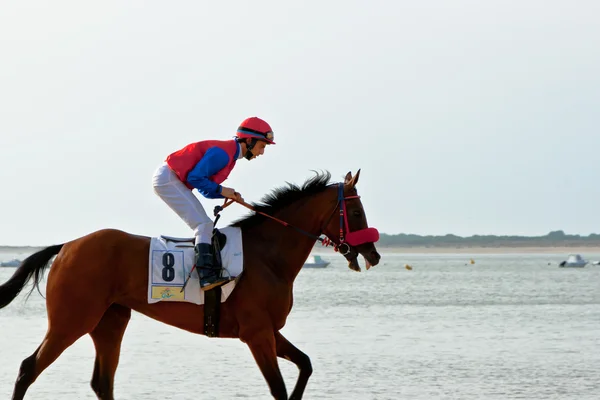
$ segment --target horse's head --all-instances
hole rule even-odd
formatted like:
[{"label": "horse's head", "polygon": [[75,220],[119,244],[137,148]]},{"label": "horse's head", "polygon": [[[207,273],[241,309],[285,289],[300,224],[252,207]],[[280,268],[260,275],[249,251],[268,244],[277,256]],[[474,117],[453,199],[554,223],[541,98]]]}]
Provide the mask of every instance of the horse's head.
[{"label": "horse's head", "polygon": [[324,230],[324,234],[331,238],[338,248],[348,261],[349,268],[357,271],[361,271],[358,261],[359,254],[364,257],[367,269],[378,264],[381,257],[377,251],[374,244],[379,238],[379,232],[374,228],[369,228],[367,221],[366,214],[356,190],[356,186],[360,173],[360,169],[353,177],[350,172],[346,175],[344,183],[339,185],[338,190],[338,204],[339,218],[336,218],[335,211]]}]

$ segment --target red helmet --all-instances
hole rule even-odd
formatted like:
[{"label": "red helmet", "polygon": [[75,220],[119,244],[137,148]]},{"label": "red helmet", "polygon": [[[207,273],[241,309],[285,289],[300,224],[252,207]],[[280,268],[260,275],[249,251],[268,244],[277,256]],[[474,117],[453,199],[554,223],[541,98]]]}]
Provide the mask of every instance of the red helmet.
[{"label": "red helmet", "polygon": [[270,144],[275,144],[273,131],[267,122],[257,117],[251,117],[244,120],[240,125],[237,131],[236,136],[239,138],[252,138],[261,140],[266,142]]}]

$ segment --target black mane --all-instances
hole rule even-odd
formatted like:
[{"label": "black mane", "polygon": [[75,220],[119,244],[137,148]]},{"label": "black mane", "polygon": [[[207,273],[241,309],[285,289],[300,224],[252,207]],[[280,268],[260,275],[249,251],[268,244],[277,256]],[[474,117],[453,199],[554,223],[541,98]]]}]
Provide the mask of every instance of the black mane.
[{"label": "black mane", "polygon": [[[315,176],[306,180],[304,184],[300,187],[298,185],[286,182],[286,186],[274,189],[271,193],[264,196],[259,203],[251,203],[256,211],[260,211],[270,215],[298,200],[302,198],[316,194],[326,189],[330,183],[331,174],[327,171],[321,173],[317,172]],[[266,217],[257,213],[253,213],[245,217],[239,219],[233,222],[232,226],[243,228],[247,228],[254,226],[263,221]]]}]

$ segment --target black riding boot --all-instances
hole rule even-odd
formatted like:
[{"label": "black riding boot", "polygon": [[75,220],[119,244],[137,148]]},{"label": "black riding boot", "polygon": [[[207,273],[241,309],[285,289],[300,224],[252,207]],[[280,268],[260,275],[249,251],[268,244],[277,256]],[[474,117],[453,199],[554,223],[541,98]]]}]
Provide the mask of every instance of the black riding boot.
[{"label": "black riding boot", "polygon": [[214,254],[212,245],[205,243],[199,243],[195,245],[195,265],[199,276],[200,286],[203,291],[209,290],[228,281],[227,279],[221,277],[221,265],[214,265]]}]

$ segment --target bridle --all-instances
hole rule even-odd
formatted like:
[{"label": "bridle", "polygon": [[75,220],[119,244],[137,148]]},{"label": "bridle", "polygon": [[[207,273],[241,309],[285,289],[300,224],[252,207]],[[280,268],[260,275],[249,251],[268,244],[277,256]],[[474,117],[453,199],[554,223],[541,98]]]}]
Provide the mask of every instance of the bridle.
[{"label": "bridle", "polygon": [[[350,231],[347,218],[346,205],[346,200],[356,199],[360,199],[360,195],[348,196],[345,197],[343,192],[344,188],[344,183],[338,183],[338,199],[335,207],[330,214],[330,216],[320,229],[321,233],[329,223],[335,212],[339,207],[340,228],[339,233],[339,242],[337,243],[333,242],[334,250],[345,256],[351,252],[350,246],[357,246],[366,243],[376,243],[379,239],[379,234],[376,228],[371,227],[355,231]],[[325,246],[330,245],[332,242],[330,238],[325,237],[320,240]],[[345,246],[345,250],[341,249]]]},{"label": "bridle", "polygon": [[[215,226],[220,216],[219,212],[234,202],[236,202],[249,209],[257,213],[273,220],[285,226],[290,227],[303,234],[320,242],[325,246],[333,246],[335,251],[345,256],[351,252],[351,246],[357,246],[361,244],[378,242],[379,237],[379,233],[376,228],[371,227],[355,231],[350,231],[348,225],[346,201],[361,198],[357,195],[344,197],[344,183],[337,183],[338,189],[338,197],[337,202],[326,221],[321,227],[318,235],[313,234],[286,222],[263,212],[257,210],[250,204],[231,199],[226,199],[223,206],[216,206],[214,210],[215,219],[214,224]],[[337,242],[327,237],[319,237],[329,223],[334,214],[337,209],[339,209],[340,224],[339,239]]]}]

